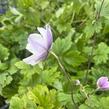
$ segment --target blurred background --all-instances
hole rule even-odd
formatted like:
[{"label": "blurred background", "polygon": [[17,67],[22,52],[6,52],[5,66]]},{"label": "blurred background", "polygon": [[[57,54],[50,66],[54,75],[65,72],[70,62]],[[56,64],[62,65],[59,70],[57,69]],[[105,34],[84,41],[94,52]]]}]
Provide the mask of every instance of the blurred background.
[{"label": "blurred background", "polygon": [[[77,80],[78,78],[85,87],[87,92],[96,88],[96,80],[101,76],[109,76],[109,28],[109,0],[105,0],[101,7],[102,0],[0,0],[0,109],[8,109],[9,105],[7,104],[11,104],[10,109],[28,109],[72,109],[71,96],[69,96],[69,85],[63,76],[57,63],[52,57],[48,58],[44,63],[38,66],[32,67],[23,63],[22,60],[23,59],[31,54],[24,48],[26,47],[28,35],[32,33],[37,32],[37,27],[43,27],[47,24],[50,24],[52,30],[54,42],[53,45],[53,50],[59,57],[65,69],[70,75],[72,80]],[[86,100],[85,95],[79,93],[81,92],[79,88],[75,86],[74,89],[76,93],[75,95],[76,101],[80,109],[109,109],[109,101],[108,92],[104,94],[100,92],[92,96],[92,100]],[[35,99],[32,95],[34,92],[36,97]],[[85,78],[85,74],[86,76],[88,71],[88,77]],[[86,85],[83,81],[87,80]],[[55,95],[59,95],[57,99]],[[35,86],[36,89],[32,90]],[[46,100],[42,97],[45,96]],[[35,103],[32,101],[36,100]],[[44,95],[43,93],[48,93]],[[39,93],[42,92],[42,95]],[[38,101],[36,98],[39,98]],[[36,91],[38,95],[35,93]],[[48,106],[48,108],[44,107]],[[46,86],[39,86],[44,85]],[[41,97],[37,96],[40,95]]]}]

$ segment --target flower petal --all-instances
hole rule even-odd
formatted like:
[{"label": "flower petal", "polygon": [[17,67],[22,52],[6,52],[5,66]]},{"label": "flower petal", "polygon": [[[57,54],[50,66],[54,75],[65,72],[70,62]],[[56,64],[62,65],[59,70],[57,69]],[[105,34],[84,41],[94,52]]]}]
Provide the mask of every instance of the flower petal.
[{"label": "flower petal", "polygon": [[37,28],[40,33],[46,42],[46,45],[45,45],[47,49],[50,49],[52,42],[53,38],[52,37],[52,33],[49,25],[46,25],[46,29],[39,27]]},{"label": "flower petal", "polygon": [[45,52],[46,50],[45,46],[44,48],[45,43],[43,39],[40,34],[33,33],[32,35],[31,33],[28,39],[28,43],[26,49],[33,53],[34,54],[42,52]]},{"label": "flower petal", "polygon": [[27,64],[34,65],[39,63],[41,61],[45,59],[47,55],[46,51],[45,53],[40,54],[36,55],[36,53],[34,56],[34,54],[22,60]]},{"label": "flower petal", "polygon": [[43,40],[44,40],[46,44],[45,43],[45,48],[49,49],[48,48],[47,41],[47,33],[46,29],[42,28],[43,27],[38,27],[37,29],[43,38]]},{"label": "flower petal", "polygon": [[45,28],[39,27],[37,27],[37,29],[43,38],[46,38],[47,36],[47,34],[45,33],[47,33]]},{"label": "flower petal", "polygon": [[102,77],[98,79],[97,84],[98,87],[102,87],[105,83],[106,82],[108,81],[108,77]]},{"label": "flower petal", "polygon": [[99,90],[109,90],[109,84],[108,77],[103,77],[99,78],[97,82],[97,86]]},{"label": "flower petal", "polygon": [[53,39],[51,29],[49,25],[46,25],[47,35],[48,47],[49,48],[50,48],[53,41]]},{"label": "flower petal", "polygon": [[26,47],[26,49],[30,51],[31,53],[36,54],[37,52],[32,43],[28,43]]},{"label": "flower petal", "polygon": [[107,81],[102,87],[103,90],[109,90],[109,82]]}]

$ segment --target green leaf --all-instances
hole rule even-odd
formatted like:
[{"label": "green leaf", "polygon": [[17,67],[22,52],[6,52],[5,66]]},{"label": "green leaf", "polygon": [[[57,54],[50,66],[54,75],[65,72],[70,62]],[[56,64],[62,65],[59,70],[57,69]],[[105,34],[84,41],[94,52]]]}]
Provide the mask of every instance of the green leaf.
[{"label": "green leaf", "polygon": [[22,96],[24,97],[18,97],[17,95],[12,97],[11,102],[10,100],[10,105],[9,109],[36,109],[37,108],[35,103],[30,99],[28,98],[29,94],[28,97],[25,93],[25,95]]},{"label": "green leaf", "polygon": [[52,21],[55,26],[56,26],[57,30],[61,33],[66,31],[70,31],[71,29],[71,22],[73,21],[74,13],[72,13],[73,7],[73,2],[69,3],[71,4],[63,4],[61,8],[60,6],[57,11],[56,9],[56,12],[54,13],[56,13],[53,18]]},{"label": "green leaf", "polygon": [[101,20],[97,20],[97,21],[94,20],[90,22],[87,22],[86,26],[84,30],[85,35],[86,33],[86,38],[90,38],[93,37],[94,33],[100,33],[101,29],[102,29],[102,25]]},{"label": "green leaf", "polygon": [[0,45],[0,60],[3,61],[8,59],[9,53],[8,49],[1,44]]},{"label": "green leaf", "polygon": [[91,97],[87,100],[86,100],[85,104],[83,104],[78,108],[81,109],[93,109],[91,108],[96,109],[108,109],[108,107],[109,97],[103,97],[89,96]]},{"label": "green leaf", "polygon": [[60,73],[61,72],[57,71],[57,67],[52,67],[52,68],[45,70],[40,73],[40,77],[42,82],[47,84],[50,85],[51,85],[60,78]]},{"label": "green leaf", "polygon": [[94,32],[95,32],[94,27],[92,23],[93,22],[88,22],[84,30],[85,33],[87,38],[91,38],[93,36]]},{"label": "green leaf", "polygon": [[94,109],[99,109],[97,108],[101,109],[103,108],[100,108],[99,103],[98,99],[99,101],[99,97],[97,100],[97,97],[92,95],[92,97],[91,95],[89,99],[85,101],[85,104],[83,104],[78,108],[81,109],[89,109],[93,108]]},{"label": "green leaf", "polygon": [[[109,19],[109,0],[105,0],[107,1],[104,1],[100,14],[101,17],[106,17],[104,18]],[[97,12],[99,12],[101,5],[101,1],[99,0],[97,0],[95,6]]]},{"label": "green leaf", "polygon": [[104,63],[106,63],[108,59],[109,51],[109,47],[103,42],[101,42],[98,46],[94,53],[94,58],[93,58],[95,62],[96,65]]},{"label": "green leaf", "polygon": [[48,8],[46,7],[49,6],[49,1],[47,0],[39,0],[41,1],[36,0],[36,2],[40,2],[37,4],[39,4],[42,9]]},{"label": "green leaf", "polygon": [[72,67],[79,66],[82,62],[83,64],[86,60],[86,58],[79,53],[79,52],[75,50],[76,51],[71,51],[67,52],[63,58],[63,61],[69,65],[74,66]]},{"label": "green leaf", "polygon": [[53,51],[59,58],[62,64],[67,68],[68,66],[68,68],[71,67],[76,67],[80,65],[80,64],[85,62],[86,60],[86,59],[83,55],[82,56],[78,50],[76,50],[75,44],[72,43],[71,38],[72,37],[66,37],[66,38],[61,40],[59,37],[55,42],[53,46]]},{"label": "green leaf", "polygon": [[0,95],[2,93],[2,89],[6,86],[10,84],[13,79],[12,78],[9,74],[8,76],[8,73],[0,73]]},{"label": "green leaf", "polygon": [[12,97],[11,101],[10,102],[10,108],[8,109],[16,109],[14,108],[19,109],[46,109],[44,108],[51,109],[62,109],[60,103],[59,105],[59,101],[57,99],[57,94],[56,90],[50,90],[46,87],[48,86],[40,85],[38,85],[32,89],[29,89],[29,91],[21,97],[22,96],[18,97],[17,95]]},{"label": "green leaf", "polygon": [[57,38],[54,44],[53,45],[53,49],[52,49],[54,53],[55,53],[59,56],[64,54],[65,53],[71,48],[72,44],[71,37],[67,37],[64,39]]},{"label": "green leaf", "polygon": [[60,104],[65,105],[72,101],[71,99],[71,95],[70,94],[66,94],[62,92],[58,93],[58,100],[62,103]]},{"label": "green leaf", "polygon": [[0,63],[0,71],[5,71],[8,67],[9,66],[5,63]]},{"label": "green leaf", "polygon": [[29,66],[30,68],[30,66],[26,64],[22,61],[18,61],[20,62],[16,62],[15,65],[17,68],[22,69],[27,69]]},{"label": "green leaf", "polygon": [[23,109],[24,102],[18,97],[12,97],[11,102],[10,100],[10,104],[11,104],[9,109]]},{"label": "green leaf", "polygon": [[100,107],[101,105],[103,109],[108,109],[108,107],[109,97],[103,97],[100,99],[100,105],[101,103]]}]

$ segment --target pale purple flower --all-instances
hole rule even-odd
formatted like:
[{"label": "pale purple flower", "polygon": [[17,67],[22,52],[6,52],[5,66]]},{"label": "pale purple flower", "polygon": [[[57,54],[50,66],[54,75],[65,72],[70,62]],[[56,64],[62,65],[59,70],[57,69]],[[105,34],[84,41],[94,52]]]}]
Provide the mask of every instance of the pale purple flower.
[{"label": "pale purple flower", "polygon": [[32,65],[34,65],[45,59],[47,56],[52,44],[52,40],[53,41],[51,29],[49,25],[46,25],[45,28],[39,27],[36,29],[38,30],[40,34],[34,33],[29,35],[28,42],[26,48],[28,50],[32,53],[32,55],[22,60],[26,63]]},{"label": "pale purple flower", "polygon": [[109,90],[109,82],[108,77],[100,77],[97,81],[97,89],[100,90],[104,91],[105,90]]}]

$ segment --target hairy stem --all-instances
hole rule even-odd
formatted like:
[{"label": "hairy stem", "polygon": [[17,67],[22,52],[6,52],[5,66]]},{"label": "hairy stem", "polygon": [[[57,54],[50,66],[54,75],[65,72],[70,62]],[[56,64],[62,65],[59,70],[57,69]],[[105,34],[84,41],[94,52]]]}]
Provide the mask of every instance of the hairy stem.
[{"label": "hairy stem", "polygon": [[[91,61],[93,57],[93,53],[96,41],[96,33],[94,33],[93,38],[93,43],[91,53],[89,56],[88,61],[88,66],[87,71],[85,77],[85,83],[87,83],[88,76],[90,67],[91,67]],[[96,12],[95,20],[94,25],[100,17],[100,15],[102,8],[103,5],[105,0],[102,0],[100,7],[98,11],[99,12]]]},{"label": "hairy stem", "polygon": [[50,51],[50,53],[54,56],[58,63],[61,69],[64,74],[64,75],[69,82],[71,86],[71,89],[70,87],[72,94],[71,92],[72,100],[73,104],[75,105],[75,109],[78,109],[77,105],[74,99],[73,88],[72,90],[73,85],[71,79],[69,75],[66,71],[59,58],[54,52]]},{"label": "hairy stem", "polygon": [[96,14],[95,19],[97,21],[99,19],[102,8],[103,5],[105,0],[102,0],[101,5],[99,10]]}]

